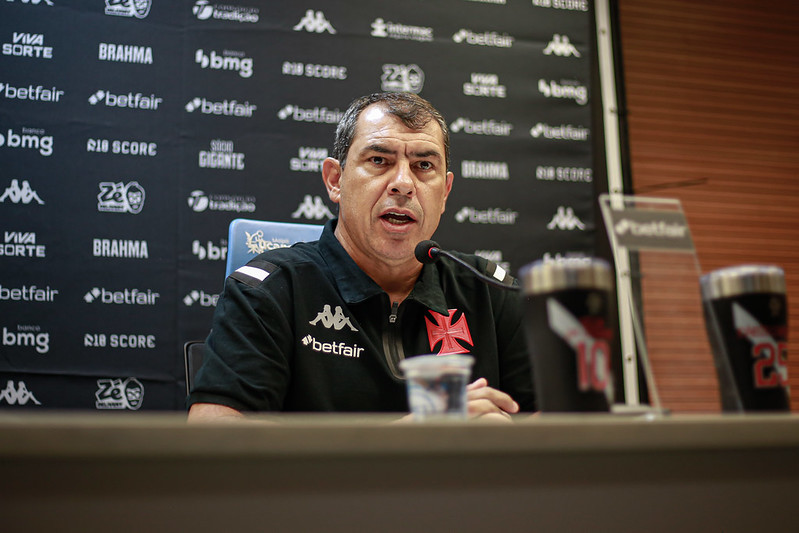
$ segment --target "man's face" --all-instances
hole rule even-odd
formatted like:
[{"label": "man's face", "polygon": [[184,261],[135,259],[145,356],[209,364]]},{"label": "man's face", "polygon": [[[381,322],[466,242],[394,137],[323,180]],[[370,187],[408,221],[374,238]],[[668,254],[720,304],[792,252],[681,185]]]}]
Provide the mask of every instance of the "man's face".
[{"label": "man's face", "polygon": [[331,200],[339,205],[339,220],[337,236],[344,247],[362,268],[374,265],[395,266],[414,259],[413,252],[417,243],[430,238],[437,227],[452,185],[453,175],[447,172],[443,136],[439,125],[433,119],[421,130],[410,129],[378,103],[365,108],[358,119],[354,138],[347,155],[346,166],[342,169],[335,159],[327,159],[323,167],[323,175]]}]

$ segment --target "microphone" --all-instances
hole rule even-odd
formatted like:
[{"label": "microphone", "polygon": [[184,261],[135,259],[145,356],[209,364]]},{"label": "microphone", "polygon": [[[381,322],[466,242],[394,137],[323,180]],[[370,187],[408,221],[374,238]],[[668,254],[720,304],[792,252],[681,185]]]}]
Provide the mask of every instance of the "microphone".
[{"label": "microphone", "polygon": [[510,275],[503,269],[492,262],[488,263],[496,268],[490,277],[480,272],[471,265],[450,253],[441,249],[436,241],[426,240],[417,244],[414,253],[417,260],[424,264],[430,264],[435,262],[442,256],[447,257],[468,270],[479,279],[485,283],[508,290],[519,291],[519,287],[511,285],[512,279]]}]

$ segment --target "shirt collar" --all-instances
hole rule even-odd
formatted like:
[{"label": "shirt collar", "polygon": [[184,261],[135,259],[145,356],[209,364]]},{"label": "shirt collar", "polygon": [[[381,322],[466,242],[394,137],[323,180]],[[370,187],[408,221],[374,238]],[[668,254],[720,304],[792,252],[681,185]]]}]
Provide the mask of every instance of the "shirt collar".
[{"label": "shirt collar", "polygon": [[[384,293],[381,287],[365,274],[349,255],[337,239],[334,232],[339,219],[334,219],[327,222],[319,239],[319,248],[323,258],[327,263],[340,293],[345,301],[349,304],[358,303],[367,299]],[[407,300],[413,300],[440,314],[448,314],[446,302],[439,278],[438,263],[423,265],[422,271]]]}]

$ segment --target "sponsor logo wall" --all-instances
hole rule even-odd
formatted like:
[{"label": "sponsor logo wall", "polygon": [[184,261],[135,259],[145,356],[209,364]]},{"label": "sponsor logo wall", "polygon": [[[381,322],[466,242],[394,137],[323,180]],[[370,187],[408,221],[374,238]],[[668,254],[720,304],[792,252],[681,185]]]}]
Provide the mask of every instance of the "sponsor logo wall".
[{"label": "sponsor logo wall", "polygon": [[[449,122],[455,188],[435,238],[443,247],[482,255],[514,274],[528,261],[592,255],[594,238],[593,110],[591,8],[589,0],[445,0],[420,4],[413,9],[389,0],[364,0],[326,5],[281,0],[267,3],[244,0],[90,0],[76,5],[65,0],[0,1],[0,326],[0,408],[121,410],[184,409],[183,342],[204,338],[224,282],[228,223],[238,217],[321,224],[336,216],[336,206],[328,201],[320,177],[322,161],[329,155],[336,123],[353,97],[379,90],[414,92],[430,99]],[[306,343],[314,350],[359,357],[361,348],[328,346],[310,335]],[[319,325],[347,325],[337,309],[320,312]],[[252,242],[253,253],[275,244]]]}]

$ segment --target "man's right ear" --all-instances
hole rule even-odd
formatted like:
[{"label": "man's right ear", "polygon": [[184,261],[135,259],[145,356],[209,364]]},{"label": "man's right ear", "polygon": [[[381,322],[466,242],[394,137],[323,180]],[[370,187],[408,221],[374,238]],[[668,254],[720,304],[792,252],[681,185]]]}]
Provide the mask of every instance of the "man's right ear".
[{"label": "man's right ear", "polygon": [[328,157],[323,161],[322,170],[322,177],[330,199],[333,203],[339,203],[340,193],[340,181],[342,173],[342,168],[340,163],[336,158]]}]

